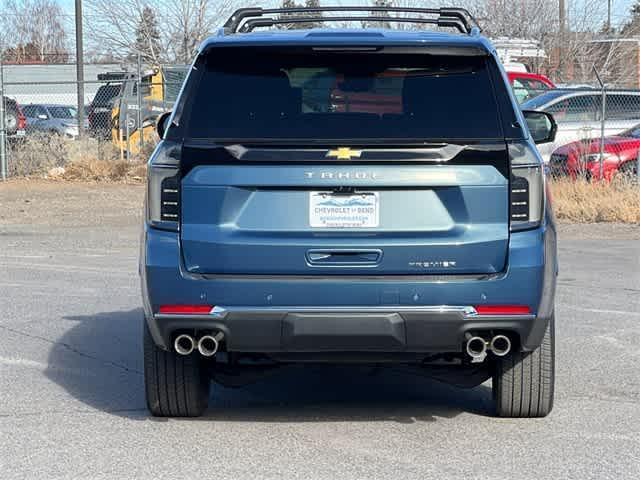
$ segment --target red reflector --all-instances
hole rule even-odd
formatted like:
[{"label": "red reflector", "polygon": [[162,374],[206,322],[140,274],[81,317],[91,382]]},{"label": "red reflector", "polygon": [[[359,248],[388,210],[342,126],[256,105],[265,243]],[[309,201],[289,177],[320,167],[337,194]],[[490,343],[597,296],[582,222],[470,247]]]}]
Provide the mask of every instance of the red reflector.
[{"label": "red reflector", "polygon": [[214,307],[209,305],[162,305],[159,309],[159,314],[209,314]]},{"label": "red reflector", "polygon": [[524,315],[532,313],[528,306],[508,305],[481,305],[475,307],[477,314],[482,315]]}]

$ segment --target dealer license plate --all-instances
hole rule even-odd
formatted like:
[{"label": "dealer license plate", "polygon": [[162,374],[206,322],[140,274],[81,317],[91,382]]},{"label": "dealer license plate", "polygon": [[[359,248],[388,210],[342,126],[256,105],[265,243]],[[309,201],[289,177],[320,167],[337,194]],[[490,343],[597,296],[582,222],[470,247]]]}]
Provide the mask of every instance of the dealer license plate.
[{"label": "dealer license plate", "polygon": [[309,211],[310,226],[314,228],[374,228],[379,226],[379,192],[364,192],[356,194],[337,194],[330,192],[316,192],[310,192]]}]

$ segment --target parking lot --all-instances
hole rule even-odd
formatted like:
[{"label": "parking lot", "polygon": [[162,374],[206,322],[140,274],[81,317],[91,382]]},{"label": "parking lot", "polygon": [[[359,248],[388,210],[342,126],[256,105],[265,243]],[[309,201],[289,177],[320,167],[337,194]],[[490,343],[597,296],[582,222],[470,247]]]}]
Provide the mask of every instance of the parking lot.
[{"label": "parking lot", "polygon": [[640,321],[640,227],[618,225],[560,226],[560,274],[557,302],[557,378],[555,411],[547,418],[539,420],[493,419],[490,387],[461,390],[410,375],[400,369],[357,367],[299,367],[284,369],[250,386],[237,389],[215,388],[207,416],[197,420],[157,420],[148,416],[144,401],[141,343],[142,314],[137,273],[137,255],[143,186],[36,183],[23,181],[0,185],[0,424],[0,470],[3,478],[328,478],[353,479],[376,478],[412,479],[441,478],[631,479],[640,477],[640,343],[637,326]]}]

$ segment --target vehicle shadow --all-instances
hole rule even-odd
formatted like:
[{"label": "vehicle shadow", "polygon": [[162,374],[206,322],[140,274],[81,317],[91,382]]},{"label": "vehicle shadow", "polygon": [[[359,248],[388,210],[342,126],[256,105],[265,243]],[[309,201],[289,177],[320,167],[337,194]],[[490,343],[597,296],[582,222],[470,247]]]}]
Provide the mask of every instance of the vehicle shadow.
[{"label": "vehicle shadow", "polygon": [[[452,418],[464,412],[489,416],[492,412],[491,390],[485,384],[473,389],[461,389],[413,374],[400,367],[296,365],[281,368],[252,384],[237,388],[226,388],[214,383],[208,411],[199,421],[303,422],[392,421],[401,423],[428,422],[441,418]],[[93,409],[135,420],[163,420],[150,417],[145,406],[142,368],[142,309],[99,313],[94,315],[65,317],[75,323],[63,336],[50,353],[46,375],[76,399]]]}]

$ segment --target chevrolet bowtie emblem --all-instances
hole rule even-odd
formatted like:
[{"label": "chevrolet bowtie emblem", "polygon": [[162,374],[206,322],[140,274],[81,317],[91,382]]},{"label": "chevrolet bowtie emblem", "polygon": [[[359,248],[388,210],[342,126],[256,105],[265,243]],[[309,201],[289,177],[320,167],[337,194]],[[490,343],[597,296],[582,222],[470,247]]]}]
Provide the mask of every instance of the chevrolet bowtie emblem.
[{"label": "chevrolet bowtie emblem", "polygon": [[336,149],[327,151],[326,158],[335,158],[339,160],[349,160],[353,158],[360,158],[362,154],[362,150],[353,150],[347,147],[341,147]]}]

